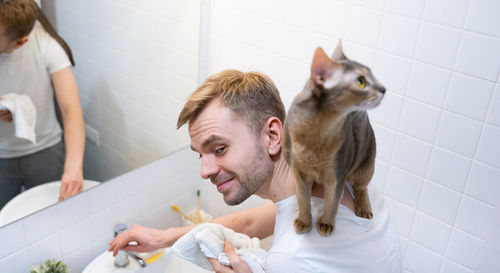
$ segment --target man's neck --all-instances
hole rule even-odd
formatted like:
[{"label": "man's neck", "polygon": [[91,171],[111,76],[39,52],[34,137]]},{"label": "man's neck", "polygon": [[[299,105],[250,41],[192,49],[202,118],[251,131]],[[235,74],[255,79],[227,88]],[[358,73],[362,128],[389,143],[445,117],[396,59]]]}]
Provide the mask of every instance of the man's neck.
[{"label": "man's neck", "polygon": [[292,174],[288,164],[282,155],[282,153],[275,163],[271,180],[263,185],[261,187],[256,193],[259,197],[273,201],[274,203],[280,201],[289,197],[295,194],[295,187]]},{"label": "man's neck", "polygon": [[[265,184],[255,193],[260,197],[264,199],[269,199],[275,203],[285,199],[295,194],[295,186],[292,173],[290,168],[283,156],[282,153],[276,162],[271,181]],[[340,203],[354,212],[354,200],[346,187],[340,200]],[[324,194],[322,185],[318,184],[313,184],[311,195],[318,197],[323,198]]]}]

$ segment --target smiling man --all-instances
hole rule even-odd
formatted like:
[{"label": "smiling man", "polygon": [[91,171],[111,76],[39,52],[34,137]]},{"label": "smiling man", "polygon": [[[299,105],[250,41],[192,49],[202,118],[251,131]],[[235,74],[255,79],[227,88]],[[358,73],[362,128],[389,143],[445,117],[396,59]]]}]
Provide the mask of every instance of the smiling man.
[{"label": "smiling man", "polygon": [[[234,70],[226,70],[209,77],[188,99],[178,119],[178,127],[188,124],[192,150],[199,153],[201,162],[201,176],[211,181],[229,205],[239,204],[254,194],[271,201],[259,206],[218,218],[213,221],[239,232],[261,239],[274,234],[273,245],[266,257],[265,267],[267,272],[402,272],[398,235],[390,226],[388,212],[379,193],[370,189],[370,198],[374,213],[374,219],[359,218],[354,213],[353,197],[348,190],[344,191],[336,221],[335,233],[328,237],[321,236],[315,228],[304,234],[296,234],[293,224],[298,212],[297,202],[292,174],[281,150],[282,126],[285,116],[285,111],[277,89],[267,76],[254,72],[245,73]],[[169,246],[194,227],[176,227],[165,230],[156,230],[134,225],[131,230],[116,237],[110,244],[110,251],[116,252],[120,249],[136,251],[148,251]],[[222,265],[215,259],[208,260],[216,272],[250,272],[248,267],[235,252],[231,245],[226,243],[225,250],[232,267]],[[317,220],[318,211],[322,211],[322,187],[315,185],[312,191],[313,222]],[[127,245],[133,240],[139,245]]]}]

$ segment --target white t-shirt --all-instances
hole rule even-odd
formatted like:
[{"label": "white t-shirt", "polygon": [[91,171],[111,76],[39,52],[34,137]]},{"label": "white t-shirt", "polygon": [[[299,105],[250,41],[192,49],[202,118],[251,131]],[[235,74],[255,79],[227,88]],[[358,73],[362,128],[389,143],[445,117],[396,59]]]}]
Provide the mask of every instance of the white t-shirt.
[{"label": "white t-shirt", "polygon": [[266,257],[265,268],[268,273],[282,272],[289,273],[300,272],[323,273],[334,273],[338,272],[347,273],[397,273],[402,271],[402,262],[400,244],[397,234],[390,221],[387,207],[384,203],[382,195],[370,185],[369,190],[370,201],[374,216],[372,220],[358,217],[345,206],[339,205],[334,232],[329,236],[322,236],[317,232],[315,224],[318,218],[322,214],[324,202],[321,198],[312,197],[311,208],[314,225],[308,233],[302,234],[296,234],[293,223],[298,214],[297,199],[295,195],[276,203],[277,209],[276,222],[272,247]]},{"label": "white t-shirt", "polygon": [[16,138],[14,124],[5,122],[0,122],[0,158],[11,158],[31,154],[61,142],[62,131],[56,118],[53,98],[54,94],[50,75],[71,65],[69,60],[65,52],[59,44],[37,23],[30,34],[28,42],[10,54],[4,53],[0,55],[0,97],[8,93],[15,93],[28,95],[35,105],[37,118],[36,122],[35,131],[37,143],[33,144],[28,140]]}]

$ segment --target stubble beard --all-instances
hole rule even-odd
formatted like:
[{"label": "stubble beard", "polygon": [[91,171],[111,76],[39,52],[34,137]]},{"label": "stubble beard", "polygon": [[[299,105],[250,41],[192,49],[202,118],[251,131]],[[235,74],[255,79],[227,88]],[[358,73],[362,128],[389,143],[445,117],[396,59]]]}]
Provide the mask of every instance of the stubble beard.
[{"label": "stubble beard", "polygon": [[224,200],[227,204],[232,206],[240,204],[254,194],[265,181],[269,179],[272,174],[273,169],[272,164],[268,158],[267,159],[263,147],[256,145],[251,163],[247,165],[239,181],[240,188],[236,194],[233,198],[229,198],[228,196],[224,196]]}]

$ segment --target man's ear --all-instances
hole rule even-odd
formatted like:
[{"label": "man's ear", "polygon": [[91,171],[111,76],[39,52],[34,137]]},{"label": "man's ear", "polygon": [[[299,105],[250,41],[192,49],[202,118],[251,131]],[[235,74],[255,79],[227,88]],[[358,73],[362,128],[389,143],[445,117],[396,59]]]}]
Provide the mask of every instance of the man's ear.
[{"label": "man's ear", "polygon": [[19,48],[28,42],[28,36],[23,36],[25,37],[20,38],[15,41],[15,44],[14,49],[18,49]]},{"label": "man's ear", "polygon": [[273,117],[269,118],[265,126],[265,132],[266,136],[268,153],[272,156],[273,156],[279,153],[281,149],[282,126],[282,124],[280,120],[276,117]]}]

